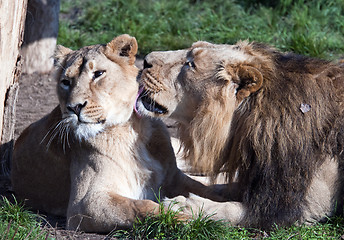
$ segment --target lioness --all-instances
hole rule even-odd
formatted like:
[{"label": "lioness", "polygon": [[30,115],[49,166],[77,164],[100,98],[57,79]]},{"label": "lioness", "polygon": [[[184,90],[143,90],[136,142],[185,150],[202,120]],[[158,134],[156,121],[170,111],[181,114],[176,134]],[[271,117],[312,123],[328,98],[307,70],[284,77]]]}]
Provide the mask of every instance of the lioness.
[{"label": "lioness", "polygon": [[30,125],[21,135],[15,145],[12,167],[12,185],[18,199],[27,199],[27,203],[33,207],[49,213],[67,216],[67,228],[91,232],[108,232],[116,227],[121,228],[130,227],[137,218],[159,213],[159,207],[155,195],[160,193],[161,197],[182,195],[187,196],[190,192],[214,199],[220,199],[205,186],[189,178],[178,169],[168,133],[161,121],[133,114],[133,109],[138,90],[136,79],[139,70],[134,65],[137,48],[136,38],[121,34],[106,45],[87,46],[75,51],[59,46],[55,55],[57,63],[56,81],[59,104],[52,112],[40,120]]},{"label": "lioness", "polygon": [[[332,62],[281,52],[264,44],[241,41],[234,45],[218,45],[205,42],[194,43],[190,49],[162,52],[152,52],[145,59],[145,66],[140,79],[143,90],[136,107],[143,113],[152,116],[174,118],[179,124],[179,135],[186,151],[186,157],[195,167],[204,171],[216,174],[223,171],[227,174],[228,190],[232,200],[225,203],[217,203],[194,196],[190,198],[178,197],[179,206],[187,206],[185,213],[191,208],[195,211],[202,206],[206,213],[216,212],[215,218],[225,219],[236,225],[264,228],[268,229],[275,224],[287,226],[297,222],[301,223],[319,221],[336,213],[343,213],[343,166],[344,122],[343,118],[344,88],[344,67]],[[236,183],[238,188],[233,190]]]}]

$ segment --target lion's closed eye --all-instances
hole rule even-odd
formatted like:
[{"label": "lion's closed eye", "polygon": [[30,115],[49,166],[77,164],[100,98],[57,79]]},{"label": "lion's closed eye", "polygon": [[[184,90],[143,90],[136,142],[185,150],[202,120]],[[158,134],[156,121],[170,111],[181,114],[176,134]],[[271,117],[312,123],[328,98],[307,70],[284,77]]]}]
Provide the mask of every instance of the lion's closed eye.
[{"label": "lion's closed eye", "polygon": [[191,69],[189,68],[194,69],[196,68],[195,62],[192,60],[187,60],[184,65],[187,69]]},{"label": "lion's closed eye", "polygon": [[106,71],[104,70],[97,70],[99,71],[95,71],[93,74],[93,75],[92,79],[95,80],[103,76],[104,78]]}]

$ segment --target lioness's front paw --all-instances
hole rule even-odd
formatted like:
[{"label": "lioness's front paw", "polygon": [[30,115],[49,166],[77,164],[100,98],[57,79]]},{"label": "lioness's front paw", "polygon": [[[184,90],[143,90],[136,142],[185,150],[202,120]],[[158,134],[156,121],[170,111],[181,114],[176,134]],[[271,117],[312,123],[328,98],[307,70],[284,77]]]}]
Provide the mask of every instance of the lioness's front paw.
[{"label": "lioness's front paw", "polygon": [[193,194],[189,194],[191,195],[187,198],[183,196],[178,196],[174,198],[165,198],[163,201],[163,205],[167,208],[180,213],[191,217],[196,216],[200,213],[199,212],[203,210],[204,202],[209,200],[198,196]]},{"label": "lioness's front paw", "polygon": [[174,211],[180,212],[184,212],[184,210],[186,207],[187,199],[183,196],[176,196],[178,197],[170,198],[165,198],[162,202],[165,208],[166,209],[170,209]]}]

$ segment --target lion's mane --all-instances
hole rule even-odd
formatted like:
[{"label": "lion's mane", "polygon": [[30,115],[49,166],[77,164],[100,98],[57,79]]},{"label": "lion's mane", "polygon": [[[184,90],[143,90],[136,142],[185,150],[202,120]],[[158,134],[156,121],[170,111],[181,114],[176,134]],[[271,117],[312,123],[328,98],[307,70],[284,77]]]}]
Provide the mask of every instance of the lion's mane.
[{"label": "lion's mane", "polygon": [[[230,74],[234,82],[240,73],[239,68],[244,66],[258,69],[259,73],[251,72],[250,74],[262,79],[260,88],[249,96],[246,89],[238,87],[237,97],[243,99],[241,103],[233,113],[233,104],[229,102],[231,85],[211,84],[204,86],[207,93],[202,100],[195,117],[189,125],[179,124],[179,134],[186,150],[186,157],[192,161],[194,167],[206,172],[220,173],[225,172],[229,180],[236,180],[245,186],[242,201],[250,208],[246,217],[250,221],[250,226],[263,227],[275,223],[285,225],[289,225],[300,219],[302,212],[302,204],[294,204],[304,201],[307,190],[311,182],[313,174],[320,165],[324,162],[325,156],[337,155],[340,159],[340,167],[343,171],[343,132],[344,120],[338,116],[343,114],[343,98],[344,70],[340,66],[328,61],[310,58],[289,53],[285,54],[265,45],[257,43],[248,44],[244,42],[240,45],[253,56],[252,60],[231,66],[222,66],[214,82],[221,82],[223,74]],[[281,213],[278,209],[285,209]]]}]

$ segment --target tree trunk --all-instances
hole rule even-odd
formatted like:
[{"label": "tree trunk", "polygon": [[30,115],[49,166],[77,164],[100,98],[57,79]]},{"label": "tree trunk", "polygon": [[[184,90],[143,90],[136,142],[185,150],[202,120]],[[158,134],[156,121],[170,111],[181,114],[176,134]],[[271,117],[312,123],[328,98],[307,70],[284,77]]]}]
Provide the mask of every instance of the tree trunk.
[{"label": "tree trunk", "polygon": [[19,54],[19,50],[22,43],[27,5],[27,0],[0,0],[0,73],[1,71],[0,80],[0,176],[9,175],[9,165],[12,153],[13,145],[14,128],[15,120],[15,106],[18,93],[18,81],[20,74],[21,59]]},{"label": "tree trunk", "polygon": [[31,74],[35,72],[40,73],[48,73],[52,70],[54,61],[52,57],[56,46],[59,24],[59,18],[60,0],[29,0],[28,2],[25,26],[24,41],[22,46],[21,53],[23,60],[22,73]]}]

